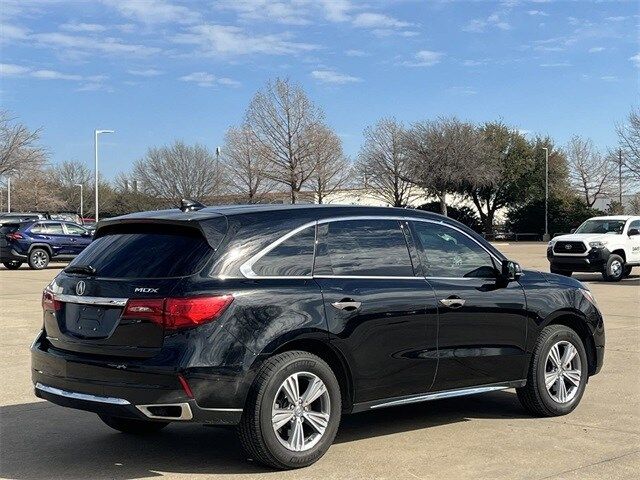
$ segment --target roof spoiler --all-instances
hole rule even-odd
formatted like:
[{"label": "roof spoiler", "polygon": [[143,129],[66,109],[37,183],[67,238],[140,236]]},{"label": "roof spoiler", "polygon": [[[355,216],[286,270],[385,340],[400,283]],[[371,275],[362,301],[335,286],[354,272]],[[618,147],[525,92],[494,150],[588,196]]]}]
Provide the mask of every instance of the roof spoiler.
[{"label": "roof spoiler", "polygon": [[189,199],[182,199],[180,203],[180,207],[179,207],[182,212],[196,211],[206,207],[205,205],[195,200]]}]

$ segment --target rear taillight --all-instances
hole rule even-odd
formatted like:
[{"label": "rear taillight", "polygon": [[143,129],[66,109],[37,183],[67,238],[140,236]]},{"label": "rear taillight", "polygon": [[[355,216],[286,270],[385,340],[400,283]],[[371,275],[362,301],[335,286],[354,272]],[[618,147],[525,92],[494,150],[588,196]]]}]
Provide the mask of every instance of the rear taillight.
[{"label": "rear taillight", "polygon": [[10,240],[17,240],[25,238],[19,233],[15,232],[14,232],[6,235],[6,238]]},{"label": "rear taillight", "polygon": [[146,319],[163,326],[169,330],[173,330],[197,326],[214,320],[220,316],[233,301],[233,295],[225,295],[221,296],[156,299],[132,299],[128,301],[123,314],[124,318],[135,318]]},{"label": "rear taillight", "polygon": [[42,297],[42,306],[43,310],[56,311],[60,310],[62,307],[62,302],[56,300],[52,292],[45,290]]}]

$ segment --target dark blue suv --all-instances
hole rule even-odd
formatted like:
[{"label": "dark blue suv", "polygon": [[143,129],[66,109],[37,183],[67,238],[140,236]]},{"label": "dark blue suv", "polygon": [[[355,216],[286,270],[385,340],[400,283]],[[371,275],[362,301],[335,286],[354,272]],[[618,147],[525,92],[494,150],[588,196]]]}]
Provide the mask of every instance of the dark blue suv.
[{"label": "dark blue suv", "polygon": [[92,240],[91,232],[81,226],[74,223],[61,221],[37,220],[23,222],[1,223],[0,228],[0,261],[7,269],[17,269],[26,261],[32,269],[44,269],[52,258],[63,260],[72,259],[84,250]]}]

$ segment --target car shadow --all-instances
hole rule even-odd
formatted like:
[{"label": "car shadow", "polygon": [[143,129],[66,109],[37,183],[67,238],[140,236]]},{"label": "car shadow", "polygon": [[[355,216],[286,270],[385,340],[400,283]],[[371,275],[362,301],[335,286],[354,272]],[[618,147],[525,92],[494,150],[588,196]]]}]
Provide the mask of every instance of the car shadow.
[{"label": "car shadow", "polygon": [[583,282],[596,283],[604,283],[616,285],[629,285],[637,287],[640,283],[640,273],[636,275],[634,271],[630,276],[624,278],[618,282],[610,282],[604,279],[600,273],[575,273],[571,276],[578,280]]},{"label": "car shadow", "polygon": [[[87,479],[133,479],[155,476],[162,476],[162,472],[189,474],[258,474],[270,471],[247,459],[232,428],[172,424],[160,433],[152,436],[138,437],[118,433],[108,428],[93,414],[60,407],[43,401],[25,404],[0,407],[0,477],[26,480],[46,478]],[[335,443],[347,443],[361,439],[423,429],[480,418],[510,419],[527,417],[513,392],[494,392],[479,396],[437,401],[379,410],[344,417]]]}]

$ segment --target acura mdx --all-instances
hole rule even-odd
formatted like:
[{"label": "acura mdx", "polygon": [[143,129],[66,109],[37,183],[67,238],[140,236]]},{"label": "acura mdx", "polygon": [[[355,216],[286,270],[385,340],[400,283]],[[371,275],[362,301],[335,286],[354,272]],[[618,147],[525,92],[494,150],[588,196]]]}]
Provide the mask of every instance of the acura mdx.
[{"label": "acura mdx", "polygon": [[152,434],[172,422],[194,422],[211,425],[235,425],[248,456],[277,469],[308,466],[323,455],[334,440],[342,415],[413,403],[514,388],[524,408],[537,417],[569,414],[581,401],[588,379],[602,368],[605,344],[603,318],[589,289],[575,279],[522,269],[473,231],[447,217],[414,210],[375,207],[284,205],[208,207],[185,201],[181,209],[138,213],[101,221],[91,244],[47,286],[43,293],[44,326],[32,345],[32,376],[37,396],[63,406],[95,412],[109,426],[125,433]]}]

